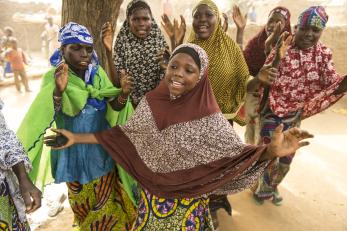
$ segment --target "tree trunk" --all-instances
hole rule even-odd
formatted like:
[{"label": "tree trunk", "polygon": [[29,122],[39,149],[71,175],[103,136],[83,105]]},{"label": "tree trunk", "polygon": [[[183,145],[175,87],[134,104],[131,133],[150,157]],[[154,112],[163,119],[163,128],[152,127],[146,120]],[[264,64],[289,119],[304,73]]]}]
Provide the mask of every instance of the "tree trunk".
[{"label": "tree trunk", "polygon": [[103,47],[100,35],[102,25],[107,21],[111,22],[114,29],[115,29],[120,7],[123,1],[124,0],[62,0],[62,26],[71,21],[78,23],[87,27],[89,31],[92,35],[94,40],[94,48],[96,51],[99,58],[100,64],[107,72],[108,69],[105,50]]}]

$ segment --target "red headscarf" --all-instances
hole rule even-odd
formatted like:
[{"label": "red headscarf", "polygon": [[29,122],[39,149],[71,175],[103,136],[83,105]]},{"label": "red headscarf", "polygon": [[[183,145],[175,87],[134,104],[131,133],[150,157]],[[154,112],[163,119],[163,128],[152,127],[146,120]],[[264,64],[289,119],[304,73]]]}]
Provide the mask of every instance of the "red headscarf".
[{"label": "red headscarf", "polygon": [[[265,42],[267,38],[265,27],[256,35],[256,36],[249,41],[244,50],[244,56],[248,66],[250,74],[254,76],[256,76],[264,64],[266,59],[265,52],[264,54],[265,46]],[[285,26],[283,30],[284,31],[282,32],[287,31],[291,34],[290,19],[290,13],[288,9],[284,7],[279,6],[270,11],[269,16],[273,13],[277,13],[282,15],[285,19]]]}]

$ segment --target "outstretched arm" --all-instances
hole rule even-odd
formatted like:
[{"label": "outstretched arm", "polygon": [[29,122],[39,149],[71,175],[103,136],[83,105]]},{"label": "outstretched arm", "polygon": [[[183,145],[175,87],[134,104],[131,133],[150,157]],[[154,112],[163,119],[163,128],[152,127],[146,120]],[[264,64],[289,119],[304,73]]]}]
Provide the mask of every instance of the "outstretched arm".
[{"label": "outstretched arm", "polygon": [[[48,136],[44,137],[44,142],[46,145],[51,147],[51,148],[56,150],[63,149],[67,148],[75,144],[98,144],[98,142],[94,134],[92,133],[73,133],[67,130],[63,129],[52,129],[54,128],[50,129],[58,135],[56,135]],[[63,137],[63,141],[62,142],[60,141],[62,137]]]},{"label": "outstretched arm", "polygon": [[269,160],[273,159],[277,157],[283,157],[294,153],[301,147],[309,145],[309,141],[302,141],[308,138],[313,138],[313,135],[306,131],[302,130],[298,128],[292,128],[284,132],[283,131],[283,123],[276,128],[270,144],[269,145],[266,152],[261,156],[260,160]]}]

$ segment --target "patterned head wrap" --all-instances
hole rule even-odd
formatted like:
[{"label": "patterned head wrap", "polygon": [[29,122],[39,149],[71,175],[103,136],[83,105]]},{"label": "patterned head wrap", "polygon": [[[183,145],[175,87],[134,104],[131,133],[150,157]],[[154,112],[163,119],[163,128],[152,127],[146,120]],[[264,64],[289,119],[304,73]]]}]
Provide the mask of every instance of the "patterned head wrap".
[{"label": "patterned head wrap", "polygon": [[325,10],[322,6],[312,6],[301,13],[298,19],[298,26],[301,28],[307,26],[314,26],[320,29],[324,29],[328,20],[328,16]]},{"label": "patterned head wrap", "polygon": [[224,31],[222,27],[217,5],[211,0],[201,0],[196,6],[193,11],[193,15],[195,14],[199,6],[204,5],[209,7],[217,18],[217,20],[214,32],[205,40],[197,38],[196,34],[193,29],[188,39],[188,43],[193,43],[198,45],[204,49],[208,55],[209,63],[208,74],[211,85],[219,106],[228,119],[232,119],[240,124],[244,124],[240,117],[235,117],[235,115],[243,103],[246,91],[246,84],[249,77],[249,71],[240,48]]},{"label": "patterned head wrap", "polygon": [[185,53],[191,56],[200,68],[200,73],[199,80],[203,77],[207,75],[208,65],[208,56],[204,49],[203,49],[199,46],[195,44],[189,43],[185,43],[187,44],[182,44],[176,47],[171,56],[170,59],[171,60],[176,54],[181,53]]},{"label": "patterned head wrap", "polygon": [[[149,34],[145,39],[136,37],[131,31],[128,20],[125,20],[118,34],[114,47],[114,61],[117,71],[124,70],[134,78],[134,88],[131,94],[131,99],[134,104],[138,104],[144,95],[155,88],[163,77],[164,76],[160,69],[156,56],[161,49],[168,48],[168,46],[160,29],[152,16],[152,26]],[[142,0],[132,0],[127,7],[127,15],[132,13],[136,9],[140,8],[145,9],[149,8],[148,4]]]},{"label": "patterned head wrap", "polygon": [[[88,45],[93,46],[93,39],[91,35],[86,27],[73,22],[70,22],[65,25],[59,30],[58,40],[62,45],[73,44],[84,44]],[[93,78],[98,68],[99,61],[95,50],[93,50],[92,59],[85,74],[85,82],[89,84],[93,84]],[[62,62],[63,58],[59,47],[53,54],[50,59],[51,66],[58,66]]]},{"label": "patterned head wrap", "polygon": [[286,21],[290,21],[290,16],[291,16],[290,12],[287,8],[279,6],[280,7],[277,7],[271,10],[269,14],[269,18],[271,14],[276,13],[277,13],[283,16]]}]

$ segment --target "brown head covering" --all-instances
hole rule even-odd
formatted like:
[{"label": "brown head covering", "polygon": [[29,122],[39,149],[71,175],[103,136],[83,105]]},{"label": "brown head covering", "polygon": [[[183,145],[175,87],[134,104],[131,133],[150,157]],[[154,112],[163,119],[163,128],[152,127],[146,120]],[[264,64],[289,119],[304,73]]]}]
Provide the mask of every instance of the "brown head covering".
[{"label": "brown head covering", "polygon": [[199,82],[192,91],[174,100],[170,99],[169,92],[165,82],[149,93],[141,101],[132,117],[121,127],[115,127],[106,131],[96,134],[97,140],[116,162],[135,178],[140,184],[144,188],[154,195],[166,198],[190,198],[212,193],[230,193],[239,191],[251,186],[263,171],[267,162],[258,162],[259,157],[265,152],[266,146],[259,147],[245,146],[235,132],[230,124],[219,110],[206,74],[207,66],[207,55],[198,45],[185,44],[181,46],[192,47],[199,54],[201,66],[201,77]]},{"label": "brown head covering", "polygon": [[173,56],[180,52],[184,48],[188,47],[197,53],[200,59],[200,80],[192,91],[174,100],[170,100],[170,94],[165,79],[161,81],[160,85],[155,89],[147,94],[146,97],[148,103],[150,107],[159,130],[162,130],[174,124],[199,119],[217,112],[221,112],[213,94],[211,86],[207,77],[208,59],[205,51],[197,45],[188,43],[189,44],[183,44],[177,47],[173,52]]}]

